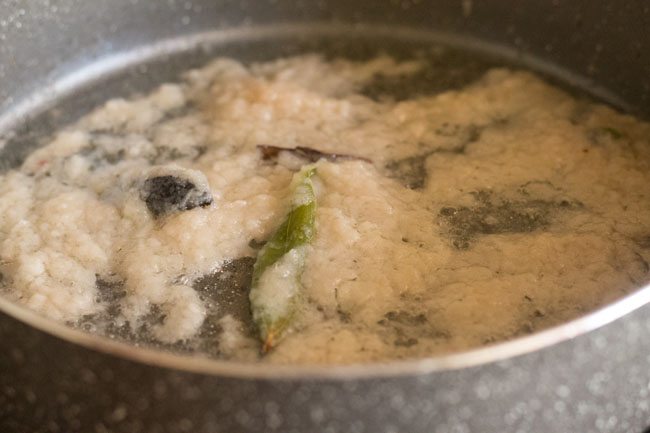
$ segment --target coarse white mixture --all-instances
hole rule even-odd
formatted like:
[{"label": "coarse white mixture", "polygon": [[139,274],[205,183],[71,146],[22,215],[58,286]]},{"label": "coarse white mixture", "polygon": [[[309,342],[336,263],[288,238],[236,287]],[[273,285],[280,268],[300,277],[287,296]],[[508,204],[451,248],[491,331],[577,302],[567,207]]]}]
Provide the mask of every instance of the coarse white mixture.
[{"label": "coarse white mixture", "polygon": [[[0,176],[0,268],[5,295],[49,317],[72,324],[110,321],[110,328],[146,333],[150,341],[199,349],[212,345],[220,358],[288,363],[345,363],[424,356],[465,349],[521,335],[574,318],[625,294],[647,281],[650,256],[650,167],[647,150],[650,125],[602,106],[577,100],[526,72],[496,69],[462,90],[398,101],[365,97],[361,90],[379,76],[414,75],[422,66],[418,61],[398,62],[386,56],[365,62],[328,61],[315,54],[247,66],[231,59],[218,59],[202,69],[188,72],[181,84],[166,84],[144,98],[111,100],[68,128],[30,156],[20,168]],[[317,162],[317,234],[313,243],[305,247],[306,267],[301,277],[304,304],[287,337],[262,358],[255,332],[238,316],[224,313],[218,294],[196,288],[206,274],[234,278],[224,267],[234,263],[250,269],[259,245],[271,235],[289,211],[291,177],[303,161],[289,152],[281,152],[276,161],[263,161],[258,145],[298,146],[370,159]],[[146,204],[146,179],[163,175],[189,180],[206,201],[188,210],[162,209],[157,216]]]}]

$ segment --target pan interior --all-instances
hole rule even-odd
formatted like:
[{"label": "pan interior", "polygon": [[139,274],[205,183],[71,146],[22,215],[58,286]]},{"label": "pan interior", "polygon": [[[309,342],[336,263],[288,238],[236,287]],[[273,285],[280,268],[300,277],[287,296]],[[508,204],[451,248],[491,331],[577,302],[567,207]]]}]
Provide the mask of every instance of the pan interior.
[{"label": "pan interior", "polygon": [[[73,74],[43,88],[42,92],[33,96],[31,105],[26,112],[0,113],[0,125],[5,125],[0,134],[7,141],[0,152],[0,171],[18,166],[32,150],[42,145],[51,133],[75,120],[87,111],[109,99],[144,94],[164,82],[177,81],[181,73],[191,68],[202,66],[216,56],[232,57],[245,62],[256,62],[309,52],[318,52],[328,57],[343,57],[358,60],[368,59],[384,52],[398,59],[423,58],[430,65],[423,74],[418,74],[410,81],[390,82],[378,82],[366,90],[371,96],[384,95],[400,98],[416,94],[433,94],[462,87],[474,81],[490,68],[497,66],[520,67],[538,72],[548,80],[582,98],[599,100],[625,110],[625,103],[607,92],[586,85],[586,81],[546,62],[506,48],[446,35],[386,29],[295,28],[279,27],[259,30],[253,29],[233,34],[213,32],[155,44],[150,47],[140,47],[132,53],[116,53],[114,57],[102,59]],[[181,344],[170,348],[182,352],[187,351]]]}]

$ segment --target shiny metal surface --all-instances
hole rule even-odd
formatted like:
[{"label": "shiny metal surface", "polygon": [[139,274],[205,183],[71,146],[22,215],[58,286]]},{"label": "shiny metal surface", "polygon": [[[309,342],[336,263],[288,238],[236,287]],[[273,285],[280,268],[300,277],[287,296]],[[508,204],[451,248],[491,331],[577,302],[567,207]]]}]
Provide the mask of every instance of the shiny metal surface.
[{"label": "shiny metal surface", "polygon": [[[0,431],[7,432],[358,432],[641,432],[650,422],[650,314],[650,289],[643,289],[623,300],[589,316],[542,333],[476,351],[418,361],[369,366],[335,367],[274,367],[217,362],[139,349],[70,330],[0,299]],[[444,1],[397,2],[291,1],[249,2],[229,1],[61,0],[0,0],[0,135],[8,143],[0,154],[2,168],[16,164],[47,130],[68,121],[113,93],[126,94],[144,90],[217,52],[255,60],[311,47],[361,52],[380,39],[388,48],[433,41],[488,52],[509,61],[523,62],[640,115],[650,118],[650,5],[637,1]]]}]

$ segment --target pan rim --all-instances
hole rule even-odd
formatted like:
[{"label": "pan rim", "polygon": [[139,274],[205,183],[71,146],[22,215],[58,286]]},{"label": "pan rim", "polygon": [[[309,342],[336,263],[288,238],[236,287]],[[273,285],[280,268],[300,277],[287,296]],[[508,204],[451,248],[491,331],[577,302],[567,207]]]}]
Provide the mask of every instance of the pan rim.
[{"label": "pan rim", "polygon": [[[572,88],[580,90],[625,112],[635,109],[608,89],[599,86],[590,79],[516,48],[490,41],[437,30],[413,28],[396,25],[370,24],[351,24],[314,21],[303,23],[283,22],[265,25],[244,25],[231,28],[198,32],[174,38],[164,39],[148,45],[95,58],[91,63],[71,71],[62,71],[60,76],[49,77],[42,87],[7,106],[0,105],[0,138],[11,138],[14,131],[27,119],[53,107],[59,99],[72,94],[78,89],[92,84],[105,77],[147,61],[204,46],[212,47],[235,42],[263,40],[275,37],[286,37],[296,35],[314,37],[383,37],[397,40],[425,42],[482,53],[524,66],[547,77],[552,77]],[[74,62],[80,59],[70,59]]]},{"label": "pan rim", "polygon": [[466,369],[519,357],[549,348],[587,334],[615,321],[650,303],[650,285],[646,285],[636,291],[612,303],[573,320],[530,335],[466,351],[410,360],[339,365],[320,364],[300,365],[289,364],[249,363],[221,360],[189,354],[179,354],[152,348],[136,346],[132,344],[76,329],[46,317],[0,296],[0,312],[46,334],[93,351],[142,364],[174,370],[211,376],[245,379],[284,380],[309,379],[350,380],[424,375],[439,372]]}]

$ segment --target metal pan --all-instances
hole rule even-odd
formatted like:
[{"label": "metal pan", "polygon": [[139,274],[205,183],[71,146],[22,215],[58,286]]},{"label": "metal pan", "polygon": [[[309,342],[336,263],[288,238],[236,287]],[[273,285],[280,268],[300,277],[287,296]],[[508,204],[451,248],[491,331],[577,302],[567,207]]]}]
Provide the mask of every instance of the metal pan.
[{"label": "metal pan", "polygon": [[[455,355],[377,365],[337,367],[292,367],[240,364],[180,356],[132,346],[66,328],[0,298],[0,432],[227,432],[396,432],[639,432],[650,424],[650,339],[650,288],[642,288],[626,298],[570,323],[513,341]],[[507,62],[522,63],[642,117],[650,118],[650,6],[640,1],[438,1],[371,2],[278,0],[269,2],[212,1],[80,0],[0,0],[0,136],[6,144],[0,155],[2,167],[12,166],[39,143],[37,138],[112,95],[143,91],[216,53],[259,60],[307,49],[320,49],[360,56],[376,45],[396,50],[438,43],[484,53]]]}]

